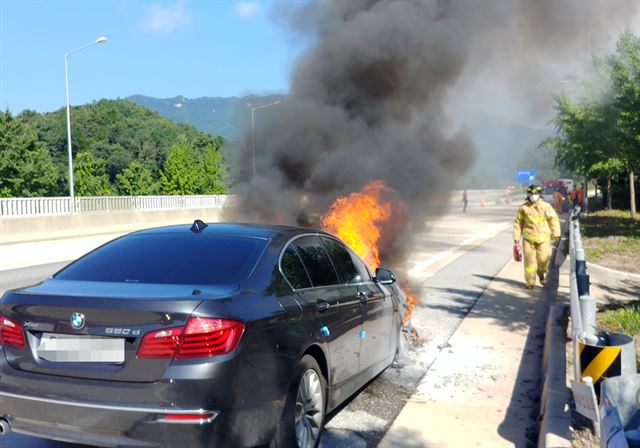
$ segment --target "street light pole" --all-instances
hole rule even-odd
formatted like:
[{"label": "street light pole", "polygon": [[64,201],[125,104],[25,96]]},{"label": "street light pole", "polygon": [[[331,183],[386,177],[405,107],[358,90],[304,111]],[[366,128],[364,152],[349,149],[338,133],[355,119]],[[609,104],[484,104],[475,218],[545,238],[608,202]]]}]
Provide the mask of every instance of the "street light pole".
[{"label": "street light pole", "polygon": [[252,107],[250,103],[247,103],[247,106],[251,108],[251,115],[252,137],[252,160],[253,178],[256,174],[255,151],[255,127],[254,114],[255,110],[261,109],[280,104],[280,101],[275,101],[275,102],[264,105]]},{"label": "street light pole", "polygon": [[73,54],[96,44],[101,44],[107,41],[107,37],[99,37],[96,41],[83,46],[64,54],[65,66],[65,77],[66,99],[66,110],[68,154],[69,184],[70,197],[71,203],[70,207],[73,213],[75,210],[75,200],[74,181],[73,172],[72,149],[71,134],[70,111],[69,93],[68,72],[68,57]]},{"label": "street light pole", "polygon": [[255,127],[254,114],[255,108],[251,108],[251,114],[252,136],[252,160],[253,176],[254,178],[256,174],[255,155]]}]

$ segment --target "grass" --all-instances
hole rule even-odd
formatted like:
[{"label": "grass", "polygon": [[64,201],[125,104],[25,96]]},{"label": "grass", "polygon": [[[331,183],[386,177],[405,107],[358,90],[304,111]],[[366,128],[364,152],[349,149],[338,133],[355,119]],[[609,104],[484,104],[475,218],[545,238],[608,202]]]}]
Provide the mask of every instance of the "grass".
[{"label": "grass", "polygon": [[640,273],[640,226],[640,219],[631,219],[630,212],[621,210],[603,210],[581,217],[583,240],[585,247],[587,260],[612,268],[631,272]]},{"label": "grass", "polygon": [[632,336],[635,336],[637,369],[640,373],[640,301],[636,301],[619,308],[602,311],[597,314],[597,326],[608,331],[625,333]]}]

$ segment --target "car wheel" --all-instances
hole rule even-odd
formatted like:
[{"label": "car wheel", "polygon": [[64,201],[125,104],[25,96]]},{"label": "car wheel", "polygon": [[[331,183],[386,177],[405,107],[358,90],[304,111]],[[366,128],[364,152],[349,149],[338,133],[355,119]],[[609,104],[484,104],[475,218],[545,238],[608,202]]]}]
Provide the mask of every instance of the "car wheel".
[{"label": "car wheel", "polygon": [[326,405],[326,381],[315,359],[311,356],[305,355],[298,364],[292,385],[287,398],[282,418],[278,428],[274,445],[278,448],[314,448],[318,447],[323,428]]}]

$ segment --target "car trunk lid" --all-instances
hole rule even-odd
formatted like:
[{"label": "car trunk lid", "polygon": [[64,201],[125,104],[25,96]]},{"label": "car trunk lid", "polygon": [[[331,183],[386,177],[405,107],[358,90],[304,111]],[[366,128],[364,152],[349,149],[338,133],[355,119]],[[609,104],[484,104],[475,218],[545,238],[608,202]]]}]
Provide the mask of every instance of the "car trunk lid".
[{"label": "car trunk lid", "polygon": [[[5,345],[4,350],[8,363],[16,369],[46,374],[92,379],[137,382],[153,382],[159,380],[172,359],[145,359],[135,356],[145,333],[161,329],[184,326],[195,309],[203,300],[227,297],[237,289],[237,285],[218,286],[130,284],[49,279],[41,284],[21,290],[7,293],[0,305],[0,313],[23,326],[27,344],[24,349]],[[104,353],[87,353],[102,348]],[[80,315],[84,318],[73,322]]]}]

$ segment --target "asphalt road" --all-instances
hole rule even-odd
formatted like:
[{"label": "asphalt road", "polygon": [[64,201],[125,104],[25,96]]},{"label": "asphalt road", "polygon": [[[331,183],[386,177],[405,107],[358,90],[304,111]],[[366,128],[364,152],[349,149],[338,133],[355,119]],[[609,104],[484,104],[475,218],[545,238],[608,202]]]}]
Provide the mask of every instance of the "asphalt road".
[{"label": "asphalt road", "polygon": [[[510,257],[511,245],[510,231],[503,225],[512,219],[514,211],[511,207],[493,207],[486,209],[472,209],[465,215],[454,213],[431,225],[415,240],[419,242],[415,249],[407,258],[407,269],[417,265],[414,289],[421,299],[413,314],[412,323],[425,341],[423,345],[411,348],[409,364],[401,369],[390,368],[372,382],[342,408],[330,415],[321,448],[342,448],[375,447],[415,389],[416,385],[434,361],[462,320],[493,278]],[[33,283],[45,278],[64,266],[64,261],[37,266],[0,271],[0,294],[5,290]],[[55,442],[13,433],[0,438],[0,447],[23,448],[78,448],[84,445]]]},{"label": "asphalt road", "polygon": [[372,382],[327,423],[321,446],[325,448],[340,448],[375,447],[402,408],[405,402],[413,393],[417,384],[427,371],[454,332],[493,278],[509,260],[512,242],[510,230],[505,230],[481,244],[460,255],[453,261],[422,282],[418,293],[421,299],[412,316],[412,324],[425,340],[424,345],[411,348],[409,365],[399,370],[390,368]]}]

